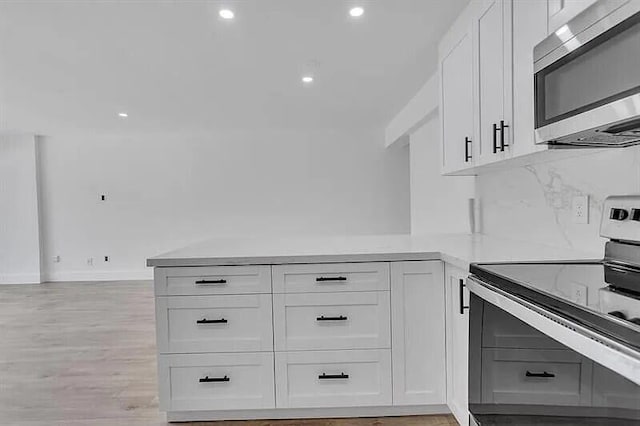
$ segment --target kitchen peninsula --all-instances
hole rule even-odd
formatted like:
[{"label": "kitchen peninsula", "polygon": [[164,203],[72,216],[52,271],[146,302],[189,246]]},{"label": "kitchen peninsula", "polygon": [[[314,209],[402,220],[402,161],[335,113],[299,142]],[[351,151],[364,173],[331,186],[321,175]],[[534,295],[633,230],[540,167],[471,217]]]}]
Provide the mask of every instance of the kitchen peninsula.
[{"label": "kitchen peninsula", "polygon": [[466,417],[466,369],[453,367],[466,364],[467,294],[463,284],[471,262],[596,258],[596,254],[477,235],[452,234],[419,236],[399,235],[339,237],[214,239],[148,259],[147,264],[155,268],[155,283],[160,403],[171,421],[232,419],[370,416],[453,412],[458,418]]}]

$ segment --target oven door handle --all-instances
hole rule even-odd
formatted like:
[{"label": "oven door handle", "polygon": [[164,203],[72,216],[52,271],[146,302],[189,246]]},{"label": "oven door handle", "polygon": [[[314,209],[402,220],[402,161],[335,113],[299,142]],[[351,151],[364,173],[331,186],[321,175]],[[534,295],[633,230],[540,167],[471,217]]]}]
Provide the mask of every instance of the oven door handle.
[{"label": "oven door handle", "polygon": [[464,289],[465,285],[464,283],[464,279],[460,278],[462,279],[459,279],[459,308],[460,306],[459,313],[464,316],[464,311],[465,309],[469,309],[469,306],[465,306],[464,303]]}]

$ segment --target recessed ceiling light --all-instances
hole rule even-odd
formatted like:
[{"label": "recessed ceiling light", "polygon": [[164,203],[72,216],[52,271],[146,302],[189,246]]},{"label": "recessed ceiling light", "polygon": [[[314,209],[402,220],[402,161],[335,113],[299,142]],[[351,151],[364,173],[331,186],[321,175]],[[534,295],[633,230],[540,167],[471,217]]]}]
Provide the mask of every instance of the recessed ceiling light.
[{"label": "recessed ceiling light", "polygon": [[230,20],[234,18],[234,12],[228,9],[221,9],[219,12],[219,16],[224,19],[226,20]]},{"label": "recessed ceiling light", "polygon": [[313,82],[314,78],[311,76],[303,76],[302,78],[302,82],[305,83],[309,83]]},{"label": "recessed ceiling light", "polygon": [[128,113],[124,112],[120,112],[119,114],[118,112],[118,116],[122,118],[126,118],[128,117]]},{"label": "recessed ceiling light", "polygon": [[361,7],[352,7],[349,12],[350,16],[355,17],[359,17],[363,15],[364,11],[365,10]]}]

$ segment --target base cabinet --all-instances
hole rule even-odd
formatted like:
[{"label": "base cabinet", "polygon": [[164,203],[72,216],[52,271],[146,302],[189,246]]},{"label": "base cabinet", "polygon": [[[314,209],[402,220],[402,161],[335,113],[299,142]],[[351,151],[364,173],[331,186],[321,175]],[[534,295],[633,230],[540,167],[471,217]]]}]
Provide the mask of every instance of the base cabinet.
[{"label": "base cabinet", "polygon": [[391,287],[393,338],[392,344],[393,364],[393,400],[395,405],[444,404],[446,400],[445,390],[446,384],[445,355],[445,334],[444,330],[445,302],[443,279],[443,267],[441,262],[396,262],[391,265]]},{"label": "base cabinet", "polygon": [[338,263],[294,265],[155,268],[155,278],[160,406],[170,421],[264,418],[309,417],[364,415],[432,414],[446,412],[445,313],[445,293],[443,267],[441,261],[410,261],[406,262]]},{"label": "base cabinet", "polygon": [[447,354],[446,358],[447,368],[447,403],[457,421],[463,426],[469,425],[468,397],[468,350],[469,320],[468,307],[469,293],[465,285],[465,281],[468,274],[464,271],[447,264],[445,268],[446,292],[446,340]]}]

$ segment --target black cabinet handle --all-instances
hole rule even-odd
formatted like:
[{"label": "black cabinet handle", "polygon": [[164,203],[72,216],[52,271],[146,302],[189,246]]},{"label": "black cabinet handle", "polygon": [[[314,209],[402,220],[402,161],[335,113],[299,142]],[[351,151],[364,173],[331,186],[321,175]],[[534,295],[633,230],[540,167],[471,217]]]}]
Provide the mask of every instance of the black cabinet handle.
[{"label": "black cabinet handle", "polygon": [[470,150],[469,150],[471,142],[472,142],[470,138],[469,137],[465,137],[465,162],[467,162],[472,159],[472,155],[470,154]]},{"label": "black cabinet handle", "polygon": [[347,279],[347,277],[342,276],[339,276],[335,277],[318,277],[316,278],[316,282],[321,282],[340,281],[346,281]]},{"label": "black cabinet handle", "polygon": [[349,318],[341,315],[337,317],[329,317],[321,316],[316,318],[317,321],[345,321]]},{"label": "black cabinet handle", "polygon": [[220,284],[226,284],[227,282],[227,280],[223,279],[218,279],[216,280],[198,280],[194,283],[197,285]]},{"label": "black cabinet handle", "polygon": [[200,378],[199,381],[201,383],[223,382],[229,382],[230,378],[229,377],[225,375],[224,377],[213,377],[205,376],[204,378]]},{"label": "black cabinet handle", "polygon": [[496,123],[493,123],[493,128],[492,132],[493,138],[493,153],[496,154],[498,149],[497,142],[497,134],[498,128]]},{"label": "black cabinet handle", "polygon": [[203,320],[197,320],[196,323],[199,324],[225,324],[229,321],[223,318],[219,319],[209,320],[205,318],[201,319]]},{"label": "black cabinet handle", "polygon": [[554,378],[555,376],[555,374],[546,372],[546,371],[539,373],[531,372],[527,370],[525,374],[526,377],[545,378]]},{"label": "black cabinet handle", "polygon": [[348,379],[349,377],[349,375],[344,373],[332,375],[329,375],[325,373],[323,373],[317,377],[319,378],[317,379]]},{"label": "black cabinet handle", "polygon": [[469,309],[469,306],[464,306],[464,289],[465,285],[464,283],[464,279],[459,279],[459,304],[460,310],[459,314],[464,315],[464,311],[465,309]]},{"label": "black cabinet handle", "polygon": [[505,124],[504,120],[500,120],[500,135],[501,133],[500,140],[500,149],[502,153],[506,149],[504,148],[510,146],[507,144],[505,144],[505,129],[509,127],[509,126]]}]

